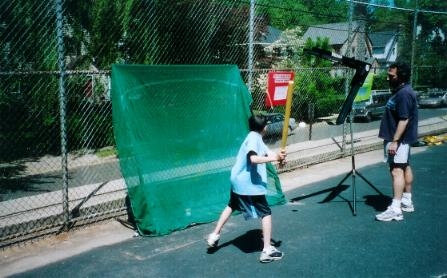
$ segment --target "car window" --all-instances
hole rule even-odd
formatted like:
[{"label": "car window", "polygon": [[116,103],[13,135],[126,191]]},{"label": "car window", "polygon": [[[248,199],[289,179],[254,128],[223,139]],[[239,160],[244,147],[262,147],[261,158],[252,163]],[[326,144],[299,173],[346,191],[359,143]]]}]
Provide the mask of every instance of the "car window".
[{"label": "car window", "polygon": [[275,123],[281,121],[282,121],[284,120],[284,116],[281,114],[275,114],[271,115],[266,115],[266,119],[268,123]]},{"label": "car window", "polygon": [[430,92],[429,97],[435,98],[439,98],[443,96],[443,93],[437,92],[439,93],[431,93]]},{"label": "car window", "polygon": [[373,99],[375,104],[382,103],[386,103],[390,95],[389,94],[385,94],[383,95],[379,95],[373,96]]}]

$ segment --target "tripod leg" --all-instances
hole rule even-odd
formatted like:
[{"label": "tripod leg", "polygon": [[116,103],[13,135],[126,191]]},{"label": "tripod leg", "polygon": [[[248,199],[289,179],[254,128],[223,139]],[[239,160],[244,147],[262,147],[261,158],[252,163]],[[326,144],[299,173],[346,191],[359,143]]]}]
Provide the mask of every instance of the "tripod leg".
[{"label": "tripod leg", "polygon": [[352,172],[350,172],[337,184],[336,188],[337,187],[341,186],[346,179],[351,175],[352,175]]},{"label": "tripod leg", "polygon": [[353,207],[352,205],[353,212],[353,216],[356,216],[356,185],[356,173],[354,169],[352,176],[352,185],[353,201]]},{"label": "tripod leg", "polygon": [[362,175],[358,172],[356,173],[372,188],[378,193],[381,195],[385,195],[379,190],[369,181]]}]

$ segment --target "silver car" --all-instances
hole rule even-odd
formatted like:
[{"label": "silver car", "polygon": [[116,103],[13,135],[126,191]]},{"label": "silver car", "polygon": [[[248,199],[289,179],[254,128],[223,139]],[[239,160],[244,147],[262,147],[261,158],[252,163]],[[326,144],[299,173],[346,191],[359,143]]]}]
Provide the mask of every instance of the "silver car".
[{"label": "silver car", "polygon": [[[267,113],[263,114],[260,114],[267,118],[267,127],[266,131],[265,136],[281,136],[282,134],[283,127],[285,116],[281,113]],[[298,126],[295,119],[293,118],[289,118],[288,129],[289,127],[289,135]]]},{"label": "silver car", "polygon": [[356,102],[354,102],[352,108],[354,120],[364,120],[367,122],[369,122],[376,118],[380,118],[383,114],[385,110],[387,102],[392,93],[388,90],[373,90],[368,100]]},{"label": "silver car", "polygon": [[447,91],[433,91],[435,92],[430,92],[425,94],[421,94],[419,97],[418,103],[420,108],[429,107],[434,108],[447,106]]}]

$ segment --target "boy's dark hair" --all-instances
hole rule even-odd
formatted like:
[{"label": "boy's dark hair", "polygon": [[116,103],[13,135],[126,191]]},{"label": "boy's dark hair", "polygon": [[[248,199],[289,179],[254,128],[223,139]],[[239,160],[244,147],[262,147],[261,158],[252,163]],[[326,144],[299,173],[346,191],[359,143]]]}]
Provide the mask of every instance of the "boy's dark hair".
[{"label": "boy's dark hair", "polygon": [[407,63],[400,61],[393,63],[388,67],[391,68],[395,68],[398,70],[396,71],[398,78],[398,80],[405,83],[408,83],[410,79],[411,75],[411,70]]},{"label": "boy's dark hair", "polygon": [[251,131],[260,132],[258,133],[262,132],[265,127],[267,123],[267,122],[266,118],[260,115],[253,115],[249,118],[248,122],[249,126],[249,130]]}]

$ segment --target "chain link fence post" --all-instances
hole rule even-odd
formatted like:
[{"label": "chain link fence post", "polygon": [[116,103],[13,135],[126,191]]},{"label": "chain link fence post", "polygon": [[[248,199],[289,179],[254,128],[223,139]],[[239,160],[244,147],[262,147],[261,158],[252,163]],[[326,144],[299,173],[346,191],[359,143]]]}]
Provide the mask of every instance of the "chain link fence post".
[{"label": "chain link fence post", "polygon": [[69,216],[68,181],[68,171],[67,148],[66,114],[65,80],[65,59],[63,25],[63,0],[56,0],[56,21],[58,61],[59,71],[59,110],[60,114],[61,156],[62,178],[62,200],[64,220],[64,226],[66,230],[70,220]]}]

